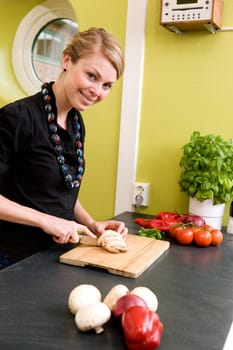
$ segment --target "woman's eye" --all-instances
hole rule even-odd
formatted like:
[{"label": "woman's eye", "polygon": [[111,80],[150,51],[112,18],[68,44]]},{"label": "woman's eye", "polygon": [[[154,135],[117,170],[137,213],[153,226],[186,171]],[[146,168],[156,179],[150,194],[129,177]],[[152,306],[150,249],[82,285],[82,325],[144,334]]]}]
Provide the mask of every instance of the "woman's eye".
[{"label": "woman's eye", "polygon": [[110,83],[105,83],[104,85],[103,83],[103,88],[106,90],[108,90],[112,88],[112,84]]},{"label": "woman's eye", "polygon": [[96,78],[95,74],[91,73],[88,73],[88,75],[89,79],[93,81],[97,79]]}]

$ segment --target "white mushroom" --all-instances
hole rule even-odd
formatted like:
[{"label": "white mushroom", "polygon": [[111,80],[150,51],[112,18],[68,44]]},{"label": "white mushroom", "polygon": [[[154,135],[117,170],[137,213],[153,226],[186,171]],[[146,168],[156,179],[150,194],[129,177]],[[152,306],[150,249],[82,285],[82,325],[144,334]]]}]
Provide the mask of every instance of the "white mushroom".
[{"label": "white mushroom", "polygon": [[106,230],[98,239],[97,244],[107,250],[113,253],[127,252],[127,246],[125,240],[118,232],[111,230]]},{"label": "white mushroom", "polygon": [[128,287],[122,284],[117,284],[119,285],[116,285],[110,290],[106,296],[103,301],[109,308],[112,311],[116,303],[120,298],[128,293],[129,293],[129,291]]},{"label": "white mushroom", "polygon": [[96,334],[101,334],[104,330],[103,325],[108,322],[111,316],[111,312],[107,305],[101,302],[94,302],[96,303],[89,304],[80,308],[78,312],[76,313],[75,318],[75,323],[77,327],[80,331],[85,332],[89,331],[93,329],[95,330]]},{"label": "white mushroom", "polygon": [[138,286],[140,287],[135,287],[134,289],[130,291],[130,294],[133,294],[138,296],[142,298],[146,302],[149,309],[153,311],[156,311],[158,308],[158,300],[156,295],[149,288],[142,286]]},{"label": "white mushroom", "polygon": [[78,310],[82,307],[86,305],[97,301],[101,301],[101,293],[98,288],[97,289],[94,285],[88,284],[80,284],[71,291],[68,298],[68,306],[71,313],[76,314]]}]

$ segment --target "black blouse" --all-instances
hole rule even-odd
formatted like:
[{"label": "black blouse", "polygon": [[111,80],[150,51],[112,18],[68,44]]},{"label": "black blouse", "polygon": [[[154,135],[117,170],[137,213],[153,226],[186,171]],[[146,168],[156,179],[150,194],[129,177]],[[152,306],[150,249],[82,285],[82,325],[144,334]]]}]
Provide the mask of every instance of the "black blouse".
[{"label": "black blouse", "polygon": [[[38,210],[45,213],[72,220],[74,219],[74,208],[78,193],[78,189],[67,189],[57,161],[57,155],[50,138],[48,127],[47,116],[44,110],[44,104],[41,91],[32,96],[19,100],[0,109],[0,193],[10,199],[21,204]],[[0,251],[4,252],[14,261],[38,251],[52,243],[53,241],[49,235],[38,229],[26,226],[0,221]],[[76,161],[75,132],[73,122],[74,113],[78,113],[81,130],[81,140],[84,144],[85,129],[82,117],[80,113],[73,108],[68,115],[68,126],[66,130],[58,126],[58,134],[60,137],[63,150],[62,153],[69,168],[69,172],[74,175],[76,174]],[[55,115],[57,114],[55,98],[50,84],[52,103]]]}]

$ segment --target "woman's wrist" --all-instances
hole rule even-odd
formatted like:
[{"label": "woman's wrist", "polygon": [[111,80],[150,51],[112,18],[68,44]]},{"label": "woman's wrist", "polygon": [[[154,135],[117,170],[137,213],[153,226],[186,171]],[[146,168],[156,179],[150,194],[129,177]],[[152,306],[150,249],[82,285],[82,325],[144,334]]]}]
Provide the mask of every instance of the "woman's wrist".
[{"label": "woman's wrist", "polygon": [[90,222],[87,226],[89,229],[91,231],[96,234],[97,233],[96,230],[96,220],[95,222],[94,220]]}]

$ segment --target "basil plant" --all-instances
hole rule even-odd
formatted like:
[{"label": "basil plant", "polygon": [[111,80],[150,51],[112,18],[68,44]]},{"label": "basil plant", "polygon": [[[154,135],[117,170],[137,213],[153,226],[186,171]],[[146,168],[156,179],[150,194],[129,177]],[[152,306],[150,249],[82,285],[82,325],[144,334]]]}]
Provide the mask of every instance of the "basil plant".
[{"label": "basil plant", "polygon": [[215,136],[211,134],[201,137],[200,132],[196,131],[191,134],[190,141],[183,148],[183,155],[180,161],[180,166],[182,170],[179,180],[179,184],[181,191],[186,193],[191,197],[195,197],[201,202],[207,199],[212,199],[214,204],[225,203],[232,199],[233,195],[233,139],[226,141],[220,136]]}]

